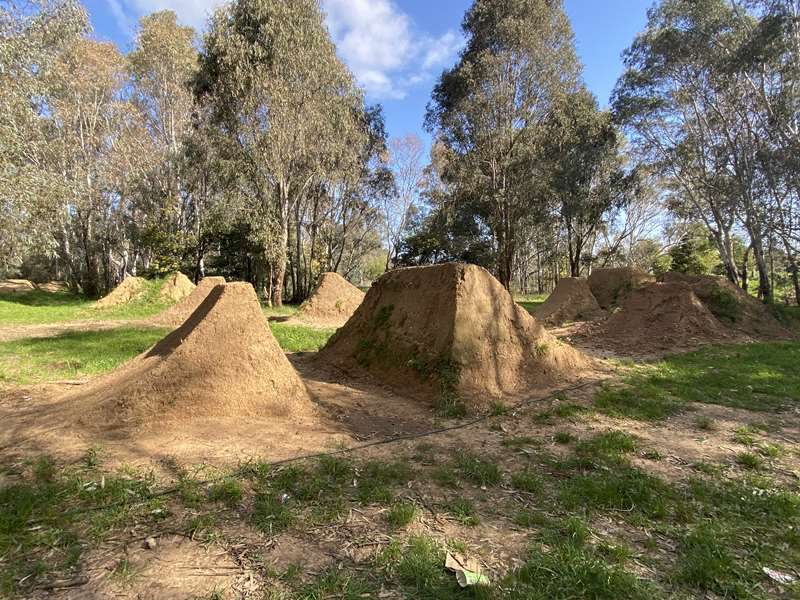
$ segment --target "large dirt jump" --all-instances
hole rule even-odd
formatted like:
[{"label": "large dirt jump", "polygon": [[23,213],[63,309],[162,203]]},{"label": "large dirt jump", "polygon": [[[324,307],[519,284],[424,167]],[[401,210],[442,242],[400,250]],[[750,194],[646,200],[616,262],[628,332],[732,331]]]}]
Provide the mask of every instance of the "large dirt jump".
[{"label": "large dirt jump", "polygon": [[134,301],[142,297],[146,290],[146,280],[142,278],[133,276],[128,276],[113,290],[108,294],[96,302],[95,307],[99,309],[110,308],[120,306]]},{"label": "large dirt jump", "polygon": [[597,302],[601,308],[608,309],[623,302],[626,295],[632,291],[648,283],[652,283],[656,281],[654,276],[630,267],[622,267],[619,268],[594,269],[588,279],[588,285]]},{"label": "large dirt jump", "polygon": [[367,372],[374,379],[398,390],[435,403],[453,394],[472,412],[483,410],[495,401],[510,402],[509,396],[571,379],[590,362],[582,354],[552,337],[535,318],[515,303],[510,295],[490,273],[478,266],[451,263],[439,265],[400,269],[387,273],[374,283],[352,318],[330,340],[320,353],[321,359],[354,374]]},{"label": "large dirt jump", "polygon": [[543,304],[538,307],[535,311],[536,318],[549,325],[559,325],[571,321],[593,320],[602,317],[604,313],[591,291],[586,279],[569,277],[560,280],[553,291]]},{"label": "large dirt jump", "polygon": [[660,277],[665,282],[678,282],[689,286],[710,311],[725,325],[735,331],[756,339],[784,339],[792,337],[790,332],[781,325],[766,305],[723,277],[707,275],[693,275],[671,272]]},{"label": "large dirt jump", "polygon": [[224,277],[204,277],[199,283],[191,292],[191,293],[176,304],[151,319],[150,322],[155,325],[171,327],[178,327],[191,316],[204,301],[213,289],[217,286],[225,283]]},{"label": "large dirt jump", "polygon": [[365,296],[363,292],[337,273],[327,272],[321,275],[317,287],[292,320],[322,327],[333,327],[338,328],[343,326],[361,304]]},{"label": "large dirt jump", "polygon": [[246,282],[217,285],[186,322],[151,348],[112,373],[90,383],[73,393],[65,404],[72,406],[80,424],[91,428],[129,431],[159,429],[194,419],[213,417],[301,417],[312,413],[312,404],[305,386],[272,335],[252,286]]},{"label": "large dirt jump", "polygon": [[708,309],[689,286],[681,282],[649,284],[635,289],[626,295],[621,305],[603,325],[597,335],[605,343],[623,350],[624,354],[646,354],[689,349],[708,343],[734,341],[737,336],[725,327]]},{"label": "large dirt jump", "polygon": [[159,296],[163,299],[170,302],[177,302],[183,299],[192,293],[196,287],[192,281],[181,272],[175,272],[167,278],[159,291]]}]

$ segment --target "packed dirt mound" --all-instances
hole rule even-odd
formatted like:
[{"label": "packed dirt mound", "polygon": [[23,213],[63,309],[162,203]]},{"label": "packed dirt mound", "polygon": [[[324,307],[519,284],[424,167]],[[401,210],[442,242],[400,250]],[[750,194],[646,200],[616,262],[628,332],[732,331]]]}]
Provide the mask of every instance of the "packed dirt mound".
[{"label": "packed dirt mound", "polygon": [[191,294],[196,287],[192,281],[181,272],[176,272],[166,279],[159,292],[160,297],[168,301],[176,302],[181,300]]},{"label": "packed dirt mound", "polygon": [[535,310],[535,316],[546,324],[559,325],[569,321],[590,320],[603,316],[603,312],[591,291],[586,279],[569,277],[560,280],[551,294],[542,305]]},{"label": "packed dirt mound", "polygon": [[602,326],[598,334],[606,343],[624,350],[626,354],[646,354],[693,348],[706,343],[732,341],[736,336],[725,327],[707,308],[688,285],[678,282],[649,284],[631,291],[624,299],[621,306]]},{"label": "packed dirt mound", "polygon": [[588,279],[589,287],[600,307],[604,309],[620,304],[628,293],[648,283],[655,282],[655,277],[644,272],[628,267],[620,268],[594,269]]},{"label": "packed dirt mound", "polygon": [[134,301],[141,298],[145,293],[147,285],[145,279],[139,277],[129,276],[124,279],[118,286],[107,295],[96,302],[95,308],[110,308],[120,306]]},{"label": "packed dirt mound", "polygon": [[324,326],[337,327],[343,326],[363,301],[365,294],[337,273],[328,272],[322,274],[316,288],[312,294],[302,306],[293,320]]},{"label": "packed dirt mound", "polygon": [[266,416],[285,417],[311,414],[312,406],[307,390],[271,333],[254,290],[248,282],[217,285],[185,323],[148,350],[114,372],[75,392],[70,402],[80,414],[79,422],[87,426],[132,429],[156,429],[165,424],[197,418],[234,416]]},{"label": "packed dirt mound", "polygon": [[0,280],[0,294],[11,294],[28,292],[34,290],[35,286],[31,281],[23,279],[7,279],[5,280]]},{"label": "packed dirt mound", "polygon": [[41,283],[35,284],[37,289],[45,292],[52,293],[65,292],[69,290],[69,286],[66,282],[60,281],[49,281],[51,282]]},{"label": "packed dirt mound", "polygon": [[212,290],[217,286],[225,283],[224,277],[207,277],[202,279],[189,295],[184,298],[178,303],[151,319],[153,324],[171,327],[178,327],[192,315],[197,308],[201,305]]},{"label": "packed dirt mound", "polygon": [[510,295],[491,274],[476,265],[449,264],[401,269],[386,273],[374,284],[353,316],[330,340],[320,353],[321,358],[347,372],[369,372],[374,378],[399,390],[444,405],[457,403],[472,411],[486,408],[494,401],[510,401],[509,394],[521,393],[538,385],[549,385],[567,379],[589,362],[582,354],[552,337],[535,318],[515,303]]},{"label": "packed dirt mound", "polygon": [[664,282],[678,282],[689,286],[710,311],[725,325],[737,331],[755,338],[780,339],[791,337],[789,331],[785,329],[770,311],[768,307],[725,278],[711,275],[693,275],[671,272],[661,276]]}]

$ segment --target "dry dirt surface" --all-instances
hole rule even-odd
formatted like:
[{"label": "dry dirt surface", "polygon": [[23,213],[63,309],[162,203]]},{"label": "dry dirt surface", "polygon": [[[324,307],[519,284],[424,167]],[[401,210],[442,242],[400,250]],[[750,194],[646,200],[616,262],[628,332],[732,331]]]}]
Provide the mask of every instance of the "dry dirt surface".
[{"label": "dry dirt surface", "polygon": [[538,386],[574,381],[582,371],[591,370],[590,361],[578,351],[558,341],[531,315],[515,303],[510,295],[488,271],[477,266],[451,263],[439,265],[399,269],[386,274],[373,284],[364,301],[347,324],[336,333],[320,353],[320,358],[350,374],[369,373],[376,381],[428,401],[441,401],[443,395],[454,394],[472,411],[484,410],[494,402],[508,402],[515,394],[523,394]]},{"label": "dry dirt surface", "polygon": [[7,279],[5,280],[0,280],[0,294],[12,294],[29,292],[35,289],[35,285],[31,281],[23,279]]},{"label": "dry dirt surface", "polygon": [[109,308],[123,305],[136,300],[142,296],[146,288],[146,281],[138,277],[126,277],[117,287],[104,297],[97,301],[94,308]]},{"label": "dry dirt surface", "polygon": [[165,427],[199,417],[240,417],[267,415],[273,418],[311,418],[313,412],[306,388],[271,334],[252,286],[246,283],[217,285],[186,322],[146,352],[84,389],[77,390],[66,402],[74,407],[75,419],[86,427],[127,432]]},{"label": "dry dirt surface", "polygon": [[288,321],[308,324],[316,326],[338,328],[344,325],[353,314],[363,301],[365,294],[337,273],[329,272],[321,274],[317,287],[295,316]]},{"label": "dry dirt surface", "polygon": [[654,282],[656,277],[630,267],[621,268],[594,269],[588,279],[588,284],[592,293],[601,308],[608,309],[615,305],[620,304],[626,295],[631,291],[645,284]]},{"label": "dry dirt surface", "polygon": [[167,278],[159,292],[159,296],[171,302],[177,302],[183,299],[192,293],[196,287],[192,281],[181,272],[176,272]]},{"label": "dry dirt surface", "polygon": [[581,321],[598,319],[603,317],[604,313],[591,291],[586,279],[569,277],[560,280],[551,294],[535,311],[536,318],[549,325],[560,325],[569,321]]},{"label": "dry dirt surface", "polygon": [[221,284],[225,284],[225,279],[222,277],[206,277],[199,282],[192,292],[177,304],[152,318],[150,322],[158,326],[178,327],[192,315],[215,287]]},{"label": "dry dirt surface", "polygon": [[50,293],[65,292],[69,290],[69,287],[67,283],[62,281],[52,281],[44,283],[39,283],[35,284],[37,290]]},{"label": "dry dirt surface", "polygon": [[720,317],[729,328],[756,339],[785,339],[791,337],[791,333],[782,326],[763,303],[723,277],[704,275],[693,275],[671,272],[662,277],[663,282],[679,282],[690,287],[696,295],[712,312],[719,311],[720,303],[727,303],[725,310],[730,318]]}]

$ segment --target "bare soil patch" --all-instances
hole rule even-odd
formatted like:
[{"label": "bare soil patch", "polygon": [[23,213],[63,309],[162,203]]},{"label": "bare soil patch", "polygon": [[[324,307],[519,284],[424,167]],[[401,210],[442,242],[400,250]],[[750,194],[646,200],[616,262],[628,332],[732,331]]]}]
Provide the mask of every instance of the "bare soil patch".
[{"label": "bare soil patch", "polygon": [[337,328],[343,326],[363,301],[365,294],[337,273],[328,272],[321,275],[318,285],[312,294],[300,308],[298,312],[289,322],[303,323],[321,327],[330,327]]},{"label": "bare soil patch", "polygon": [[181,272],[176,272],[168,277],[159,291],[159,296],[164,299],[173,302],[177,302],[183,299],[192,293],[196,287],[192,281]]},{"label": "bare soil patch", "polygon": [[224,277],[206,277],[200,281],[198,285],[193,289],[189,295],[173,306],[151,319],[150,322],[156,325],[172,327],[178,327],[192,315],[215,287],[225,283]]},{"label": "bare soil patch", "polygon": [[347,324],[334,335],[319,355],[322,359],[350,374],[368,373],[377,381],[430,402],[448,401],[448,396],[455,397],[473,411],[485,410],[493,402],[509,402],[511,396],[522,394],[536,387],[575,381],[591,363],[582,354],[552,337],[536,319],[514,302],[511,296],[489,272],[475,265],[451,264],[399,269],[386,274],[373,284],[364,301]]},{"label": "bare soil patch", "polygon": [[560,280],[551,294],[542,305],[535,310],[535,317],[548,325],[560,325],[569,321],[578,321],[599,319],[605,315],[591,291],[586,279],[569,277]]},{"label": "bare soil patch", "polygon": [[144,295],[147,286],[146,281],[142,277],[127,277],[113,290],[109,294],[97,301],[95,308],[110,308],[119,306],[136,300],[140,298]]},{"label": "bare soil patch", "polygon": [[630,267],[594,269],[588,279],[588,284],[592,293],[602,309],[608,309],[620,303],[629,292],[647,283],[653,283],[656,277]]},{"label": "bare soil patch", "polygon": [[0,294],[12,294],[29,292],[35,289],[35,285],[31,281],[23,279],[8,279],[0,281]]}]

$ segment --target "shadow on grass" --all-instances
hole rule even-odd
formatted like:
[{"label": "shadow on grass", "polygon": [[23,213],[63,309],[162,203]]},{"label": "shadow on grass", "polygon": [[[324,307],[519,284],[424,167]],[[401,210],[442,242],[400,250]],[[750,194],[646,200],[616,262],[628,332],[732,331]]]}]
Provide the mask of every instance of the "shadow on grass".
[{"label": "shadow on grass", "polygon": [[655,363],[640,366],[619,385],[607,386],[596,395],[596,408],[609,414],[643,420],[658,420],[683,411],[690,402],[705,403],[755,411],[779,412],[800,404],[800,342],[775,342],[744,345],[710,346],[685,354],[669,357]]},{"label": "shadow on grass", "polygon": [[23,384],[86,376],[108,372],[151,346],[165,335],[166,330],[151,328],[120,328],[108,330],[67,332],[53,337],[41,338],[28,338],[0,343],[0,381]]}]

